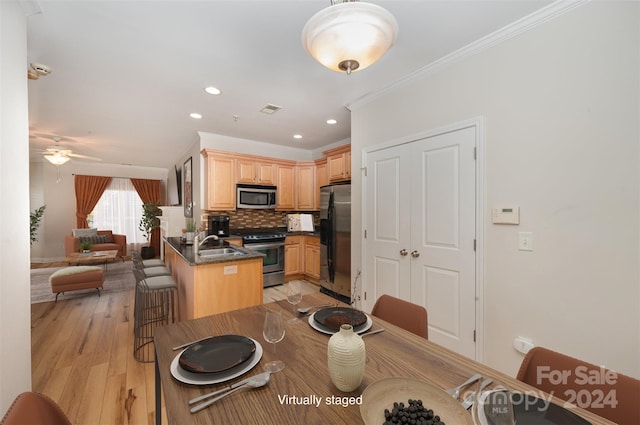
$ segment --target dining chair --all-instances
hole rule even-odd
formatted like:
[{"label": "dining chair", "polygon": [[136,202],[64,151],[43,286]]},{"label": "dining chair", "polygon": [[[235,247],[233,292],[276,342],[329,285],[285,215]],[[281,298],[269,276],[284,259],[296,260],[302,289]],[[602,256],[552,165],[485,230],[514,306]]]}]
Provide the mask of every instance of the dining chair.
[{"label": "dining chair", "polygon": [[426,309],[421,306],[389,295],[385,294],[378,298],[371,312],[372,315],[402,328],[428,340],[428,317]]},{"label": "dining chair", "polygon": [[0,422],[0,425],[13,425],[36,424],[59,425],[71,425],[71,423],[60,407],[50,398],[43,394],[35,392],[23,392],[17,396]]},{"label": "dining chair", "polygon": [[516,379],[578,406],[621,425],[632,424],[640,424],[640,380],[630,377],[542,347],[535,347],[528,351],[523,360],[517,374]]}]

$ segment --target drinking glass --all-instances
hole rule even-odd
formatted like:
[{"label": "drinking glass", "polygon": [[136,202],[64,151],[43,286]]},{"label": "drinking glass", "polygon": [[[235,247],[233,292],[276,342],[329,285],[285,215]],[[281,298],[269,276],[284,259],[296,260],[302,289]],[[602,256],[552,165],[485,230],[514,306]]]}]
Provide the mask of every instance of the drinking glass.
[{"label": "drinking glass", "polygon": [[297,318],[296,310],[296,305],[301,302],[302,298],[301,288],[300,281],[290,281],[287,285],[287,300],[292,306],[293,318],[288,321],[293,323],[301,321]]},{"label": "drinking glass", "polygon": [[[263,335],[265,341],[272,343],[274,348],[274,359],[276,356],[276,344],[284,338],[285,332],[284,322],[281,311],[278,311],[267,309],[264,322]],[[285,365],[282,361],[278,360],[273,360],[265,364],[264,369],[267,371],[274,373],[283,369]]]}]

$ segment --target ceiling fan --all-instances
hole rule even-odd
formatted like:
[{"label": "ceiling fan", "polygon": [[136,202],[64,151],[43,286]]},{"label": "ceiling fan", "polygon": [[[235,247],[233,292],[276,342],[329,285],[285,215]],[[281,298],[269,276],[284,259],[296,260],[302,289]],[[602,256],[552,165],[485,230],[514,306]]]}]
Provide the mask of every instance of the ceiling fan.
[{"label": "ceiling fan", "polygon": [[46,159],[53,164],[59,166],[74,158],[84,159],[96,161],[101,161],[101,159],[99,158],[72,152],[73,150],[60,144],[60,141],[64,139],[59,136],[53,136],[49,137],[39,136],[35,135],[34,138],[48,139],[53,140],[56,144],[48,147],[41,151],[45,159]]}]

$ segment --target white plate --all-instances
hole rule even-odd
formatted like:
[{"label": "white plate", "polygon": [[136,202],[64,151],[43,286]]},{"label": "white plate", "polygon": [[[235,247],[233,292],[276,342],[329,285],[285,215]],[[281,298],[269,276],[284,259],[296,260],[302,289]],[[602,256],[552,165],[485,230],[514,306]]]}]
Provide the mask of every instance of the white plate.
[{"label": "white plate", "polygon": [[[314,320],[315,312],[310,315],[308,321],[310,326],[314,329],[318,331],[330,335],[332,335],[338,331],[336,331],[318,323]],[[368,314],[364,313],[366,315],[367,319],[366,323],[355,328],[354,327],[354,331],[359,334],[365,332],[371,328],[373,323],[371,318]]]},{"label": "white plate", "polygon": [[184,383],[196,385],[207,385],[225,382],[245,374],[258,364],[263,354],[263,349],[260,343],[252,338],[249,338],[255,343],[256,349],[253,357],[246,362],[228,370],[219,373],[203,374],[189,372],[183,369],[179,364],[179,358],[186,349],[181,351],[173,360],[170,366],[171,373],[175,379]]}]

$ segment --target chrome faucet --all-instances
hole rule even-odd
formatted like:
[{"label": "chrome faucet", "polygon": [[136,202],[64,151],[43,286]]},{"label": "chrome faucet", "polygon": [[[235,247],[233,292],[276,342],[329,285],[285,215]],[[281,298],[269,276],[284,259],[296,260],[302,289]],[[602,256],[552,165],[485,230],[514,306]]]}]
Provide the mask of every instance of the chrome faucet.
[{"label": "chrome faucet", "polygon": [[199,242],[199,247],[201,247],[207,240],[211,239],[215,240],[219,240],[219,237],[216,235],[212,235],[214,234],[207,236],[203,239],[203,240]]},{"label": "chrome faucet", "polygon": [[193,244],[193,250],[195,255],[197,256],[199,252],[200,247],[207,241],[210,239],[219,240],[218,236],[213,234],[205,237],[201,242],[199,239],[200,234],[196,234],[194,237]]}]

